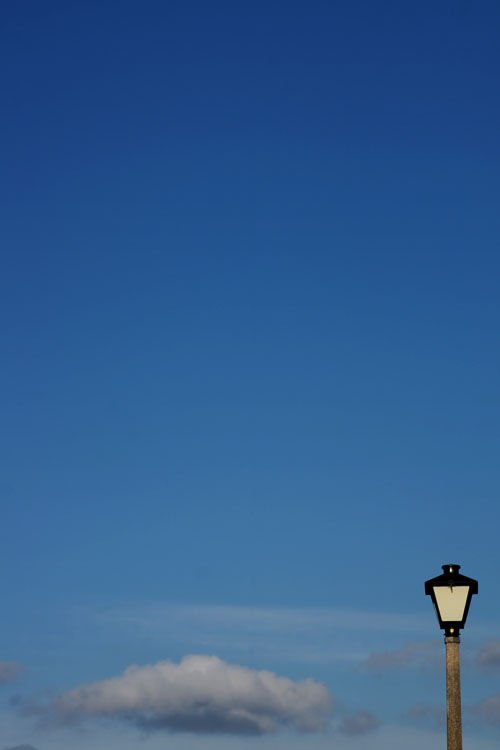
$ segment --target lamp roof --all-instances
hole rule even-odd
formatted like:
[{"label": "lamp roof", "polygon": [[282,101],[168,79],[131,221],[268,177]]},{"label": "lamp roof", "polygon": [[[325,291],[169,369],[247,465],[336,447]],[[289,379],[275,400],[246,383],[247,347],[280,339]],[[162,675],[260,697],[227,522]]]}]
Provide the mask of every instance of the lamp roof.
[{"label": "lamp roof", "polygon": [[459,571],[462,566],[455,564],[446,564],[442,565],[443,573],[440,575],[425,582],[425,593],[431,596],[433,587],[446,586],[469,586],[471,589],[471,594],[478,594],[478,581],[463,575]]}]

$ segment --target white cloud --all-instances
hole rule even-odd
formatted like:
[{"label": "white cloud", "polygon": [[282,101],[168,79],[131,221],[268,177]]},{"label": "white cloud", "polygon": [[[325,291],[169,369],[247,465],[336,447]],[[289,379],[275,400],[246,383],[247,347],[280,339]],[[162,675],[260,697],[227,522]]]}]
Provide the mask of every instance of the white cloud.
[{"label": "white cloud", "polygon": [[326,687],[310,678],[296,682],[267,671],[258,671],[228,663],[214,656],[193,655],[185,657],[178,665],[168,660],[142,667],[130,666],[121,676],[76,687],[59,695],[52,701],[51,709],[62,723],[87,717],[105,717],[125,719],[144,729],[166,729],[204,733],[263,734],[274,731],[281,725],[287,725],[302,731],[313,731],[322,727],[332,707],[332,696]]}]

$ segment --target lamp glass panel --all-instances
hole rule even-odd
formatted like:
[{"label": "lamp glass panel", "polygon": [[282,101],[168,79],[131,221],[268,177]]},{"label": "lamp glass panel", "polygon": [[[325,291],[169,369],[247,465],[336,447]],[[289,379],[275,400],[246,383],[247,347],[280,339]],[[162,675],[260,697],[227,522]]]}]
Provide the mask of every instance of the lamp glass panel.
[{"label": "lamp glass panel", "polygon": [[469,586],[437,586],[433,588],[442,622],[457,622],[462,621],[467,601]]}]

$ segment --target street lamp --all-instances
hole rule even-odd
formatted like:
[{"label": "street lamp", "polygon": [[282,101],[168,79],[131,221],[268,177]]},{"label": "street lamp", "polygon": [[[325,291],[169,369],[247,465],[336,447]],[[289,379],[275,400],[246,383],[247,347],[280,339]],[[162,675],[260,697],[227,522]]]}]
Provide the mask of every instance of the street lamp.
[{"label": "street lamp", "polygon": [[427,581],[425,585],[425,593],[431,596],[439,623],[440,628],[445,631],[446,657],[447,732],[447,750],[462,750],[461,705],[460,684],[459,649],[460,640],[459,631],[464,627],[473,595],[478,593],[478,582],[459,573],[460,565],[452,564],[442,565],[443,574]]}]

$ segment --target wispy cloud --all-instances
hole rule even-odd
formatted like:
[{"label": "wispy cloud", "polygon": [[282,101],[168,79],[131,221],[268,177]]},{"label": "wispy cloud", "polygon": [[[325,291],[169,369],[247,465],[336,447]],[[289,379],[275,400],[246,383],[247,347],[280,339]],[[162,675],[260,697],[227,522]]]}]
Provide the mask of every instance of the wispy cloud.
[{"label": "wispy cloud", "polygon": [[9,682],[16,680],[19,676],[23,669],[23,665],[18,662],[12,661],[0,661],[0,683],[4,683]]},{"label": "wispy cloud", "polygon": [[38,749],[29,744],[20,744],[22,745],[18,745],[10,747],[4,748],[4,750],[36,750]]},{"label": "wispy cloud", "polygon": [[268,671],[259,671],[228,663],[214,656],[194,655],[185,657],[179,664],[169,661],[163,661],[143,667],[130,666],[122,675],[109,679],[78,686],[55,697],[46,708],[38,707],[37,711],[63,724],[86,718],[105,717],[126,720],[145,730],[165,730],[248,735],[273,732],[282,724],[303,731],[315,731],[323,726],[332,708],[332,696],[326,687],[310,678],[296,682]]},{"label": "wispy cloud", "polygon": [[154,629],[158,627],[164,627],[166,622],[173,624],[200,622],[209,625],[243,626],[268,632],[273,630],[281,633],[286,629],[298,632],[309,631],[312,627],[329,630],[336,628],[364,631],[368,630],[393,632],[395,631],[414,632],[428,629],[428,618],[398,613],[372,612],[341,608],[285,608],[221,605],[183,605],[163,603],[153,603],[134,607],[109,609],[101,612],[98,616],[102,621],[113,621],[128,624],[137,628]]},{"label": "wispy cloud", "polygon": [[[140,639],[156,640],[161,647],[175,648],[177,653],[194,651],[215,652],[230,660],[248,660],[258,653],[260,659],[271,662],[320,664],[343,662],[358,662],[367,656],[366,643],[371,642],[373,647],[384,644],[393,633],[419,633],[429,629],[425,619],[399,613],[371,612],[340,608],[287,608],[221,605],[183,605],[164,603],[147,603],[123,607],[116,607],[91,612],[90,617],[99,628],[118,629],[135,640]],[[370,632],[370,639],[366,638],[366,632]]]},{"label": "wispy cloud", "polygon": [[420,642],[412,641],[395,650],[379,652],[373,652],[363,661],[361,666],[369,670],[380,670],[384,669],[414,666],[439,666],[442,662],[442,650],[437,642],[433,641],[428,641]]}]

